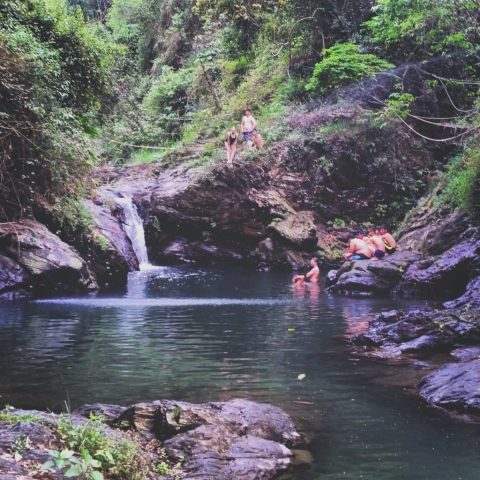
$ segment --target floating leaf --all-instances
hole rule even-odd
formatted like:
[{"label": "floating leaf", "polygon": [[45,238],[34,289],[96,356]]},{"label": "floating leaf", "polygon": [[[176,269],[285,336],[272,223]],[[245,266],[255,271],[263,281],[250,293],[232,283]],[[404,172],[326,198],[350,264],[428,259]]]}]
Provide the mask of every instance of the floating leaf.
[{"label": "floating leaf", "polygon": [[306,376],[306,374],[302,374],[304,373],[300,374],[299,374],[297,378],[299,379],[297,380],[303,380]]}]

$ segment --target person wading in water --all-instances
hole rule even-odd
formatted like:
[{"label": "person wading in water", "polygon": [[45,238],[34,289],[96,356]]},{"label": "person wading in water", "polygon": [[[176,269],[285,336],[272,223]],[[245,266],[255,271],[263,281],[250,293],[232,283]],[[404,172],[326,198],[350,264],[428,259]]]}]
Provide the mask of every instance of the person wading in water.
[{"label": "person wading in water", "polygon": [[238,141],[238,135],[236,131],[235,127],[232,127],[230,131],[227,135],[225,142],[225,146],[227,151],[227,164],[233,164],[233,160],[235,155]]}]

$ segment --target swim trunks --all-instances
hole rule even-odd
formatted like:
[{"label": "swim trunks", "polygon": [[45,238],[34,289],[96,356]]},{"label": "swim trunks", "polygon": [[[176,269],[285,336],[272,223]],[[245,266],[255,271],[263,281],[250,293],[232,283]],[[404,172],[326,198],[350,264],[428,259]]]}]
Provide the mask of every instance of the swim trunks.
[{"label": "swim trunks", "polygon": [[250,131],[243,131],[243,142],[252,141],[252,139],[253,133],[257,131],[258,130],[254,129]]},{"label": "swim trunks", "polygon": [[360,253],[359,254],[355,254],[348,258],[355,260],[367,260],[370,258],[365,255]]},{"label": "swim trunks", "polygon": [[376,249],[374,253],[375,257],[377,257],[379,259],[383,258],[385,256],[385,252],[379,249]]},{"label": "swim trunks", "polygon": [[386,253],[391,254],[395,253],[396,249],[395,247],[391,247],[387,245],[385,245],[386,251]]}]

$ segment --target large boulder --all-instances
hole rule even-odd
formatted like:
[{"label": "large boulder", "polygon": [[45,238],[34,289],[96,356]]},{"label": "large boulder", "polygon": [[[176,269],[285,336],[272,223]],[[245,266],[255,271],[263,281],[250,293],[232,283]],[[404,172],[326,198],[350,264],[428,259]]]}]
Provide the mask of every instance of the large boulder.
[{"label": "large boulder", "polygon": [[394,291],[401,296],[419,296],[431,298],[455,298],[463,294],[472,277],[476,277],[480,272],[480,240],[468,239],[451,248],[439,256],[418,262],[410,267]]},{"label": "large boulder", "polygon": [[74,249],[63,242],[43,225],[31,219],[26,219],[19,223],[8,223],[0,224],[0,296],[8,298],[33,294],[44,294],[91,291],[97,289],[97,283],[86,263]]},{"label": "large boulder", "polygon": [[168,456],[174,460],[183,459],[183,470],[186,474],[185,478],[227,480],[238,478],[249,480],[272,478],[277,472],[288,467],[293,453],[284,445],[292,446],[300,442],[300,438],[290,417],[277,407],[271,405],[255,403],[247,400],[239,399],[226,402],[219,402],[203,404],[194,404],[164,400],[136,404],[123,410],[118,407],[109,405],[94,405],[82,407],[77,413],[88,417],[91,413],[105,415],[110,425],[129,425],[146,438],[164,440],[163,446]]},{"label": "large boulder", "polygon": [[472,360],[460,363],[449,363],[444,365],[421,380],[418,385],[420,388],[420,395],[434,405],[443,408],[450,410],[454,410],[460,413],[480,413],[480,377],[478,373],[480,368],[480,359],[474,358]]},{"label": "large boulder", "polygon": [[381,260],[368,260],[348,261],[334,274],[330,275],[328,291],[345,295],[358,296],[388,296],[401,279],[405,272],[415,260],[419,259],[420,255],[407,252],[403,252],[386,257]]}]

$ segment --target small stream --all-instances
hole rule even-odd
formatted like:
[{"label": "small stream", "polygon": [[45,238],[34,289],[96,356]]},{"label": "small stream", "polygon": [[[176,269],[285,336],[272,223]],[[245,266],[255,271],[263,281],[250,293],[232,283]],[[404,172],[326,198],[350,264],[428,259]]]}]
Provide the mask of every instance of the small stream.
[{"label": "small stream", "polygon": [[[60,410],[66,400],[74,408],[82,404],[98,402],[123,404],[165,398],[194,402],[221,401],[239,397],[276,404],[292,415],[303,435],[310,440],[308,447],[314,463],[299,467],[287,478],[301,480],[346,479],[476,479],[480,477],[480,426],[451,419],[442,412],[427,406],[407,385],[428,372],[428,365],[421,359],[409,364],[372,360],[350,353],[344,336],[362,330],[375,313],[387,309],[423,307],[427,303],[384,299],[352,299],[331,296],[318,289],[293,287],[289,274],[253,272],[228,268],[162,267],[131,274],[126,288],[113,294],[4,303],[0,312],[0,404],[9,404],[15,407]],[[304,380],[297,380],[300,373],[307,375]]]}]

